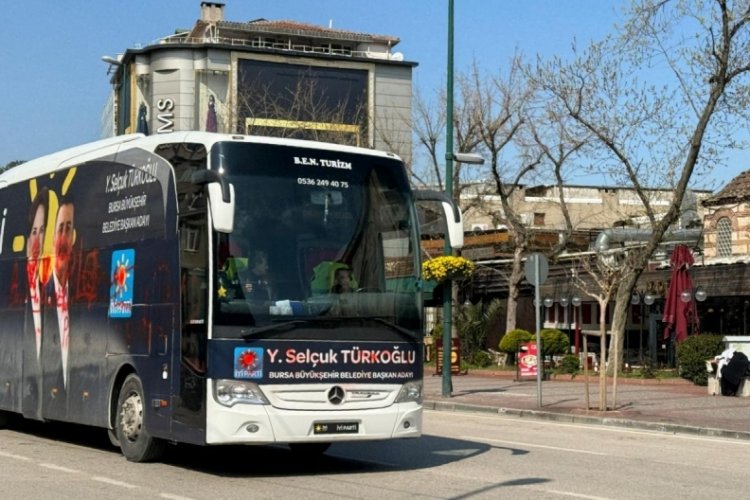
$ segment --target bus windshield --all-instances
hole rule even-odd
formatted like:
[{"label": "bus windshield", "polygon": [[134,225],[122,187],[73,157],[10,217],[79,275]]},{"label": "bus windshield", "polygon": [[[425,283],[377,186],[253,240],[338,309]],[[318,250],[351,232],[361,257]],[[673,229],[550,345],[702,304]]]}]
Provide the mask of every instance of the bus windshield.
[{"label": "bus windshield", "polygon": [[221,171],[234,186],[236,197],[235,223],[232,234],[216,233],[214,296],[215,337],[234,337],[257,334],[272,335],[311,335],[315,331],[336,329],[353,338],[376,331],[389,331],[393,335],[417,337],[421,322],[419,297],[418,240],[408,184],[402,164],[395,159],[330,150],[234,142],[218,143],[211,152],[211,168]]}]

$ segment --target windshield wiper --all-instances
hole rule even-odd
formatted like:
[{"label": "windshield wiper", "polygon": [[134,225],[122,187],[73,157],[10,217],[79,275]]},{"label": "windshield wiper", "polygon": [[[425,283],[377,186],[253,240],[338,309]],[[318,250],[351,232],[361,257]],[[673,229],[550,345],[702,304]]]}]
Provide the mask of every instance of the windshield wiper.
[{"label": "windshield wiper", "polygon": [[248,339],[255,338],[269,332],[277,333],[281,333],[295,329],[300,326],[309,324],[309,320],[292,320],[283,322],[271,324],[266,326],[256,328],[251,332],[242,336],[243,339]]}]

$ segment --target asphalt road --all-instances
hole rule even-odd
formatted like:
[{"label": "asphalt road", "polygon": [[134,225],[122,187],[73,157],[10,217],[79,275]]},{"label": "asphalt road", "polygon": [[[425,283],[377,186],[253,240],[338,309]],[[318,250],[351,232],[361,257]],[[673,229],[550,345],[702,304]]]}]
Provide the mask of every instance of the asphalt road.
[{"label": "asphalt road", "polygon": [[300,499],[361,498],[367,499],[414,498],[464,499],[497,498],[529,499],[552,498],[711,498],[744,497],[747,487],[746,474],[750,445],[748,441],[660,433],[638,430],[532,420],[496,415],[429,411],[425,413],[426,434],[418,440],[334,445],[324,456],[309,460],[296,456],[284,447],[211,447],[173,446],[161,463],[133,464],[123,459],[117,450],[110,447],[103,432],[67,425],[46,425],[25,422],[0,431],[0,498],[49,499],[225,499],[248,498]]}]

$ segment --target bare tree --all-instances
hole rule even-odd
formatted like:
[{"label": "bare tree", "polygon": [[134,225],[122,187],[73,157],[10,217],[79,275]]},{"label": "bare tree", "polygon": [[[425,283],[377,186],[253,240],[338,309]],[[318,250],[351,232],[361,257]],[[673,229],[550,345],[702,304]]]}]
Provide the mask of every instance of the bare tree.
[{"label": "bare tree", "polygon": [[[586,151],[593,166],[615,181],[633,187],[643,206],[643,213],[650,221],[650,236],[641,249],[632,251],[623,263],[622,278],[617,287],[612,328],[617,359],[610,363],[610,369],[620,366],[629,298],[639,276],[666,233],[678,219],[683,198],[694,173],[720,162],[728,147],[734,147],[738,120],[747,121],[749,88],[747,74],[750,69],[750,13],[745,2],[722,0],[638,0],[630,6],[628,19],[618,36],[593,44],[571,62],[556,59],[540,66],[539,75],[550,95],[563,106],[578,128],[578,134],[595,138]],[[668,207],[660,212],[651,202],[648,187],[672,188],[674,195]]]},{"label": "bare tree", "polygon": [[523,220],[514,199],[526,182],[539,181],[553,182],[564,223],[558,242],[544,252],[552,259],[565,249],[574,226],[565,201],[564,170],[583,145],[580,139],[572,138],[567,135],[562,121],[558,119],[555,109],[539,99],[535,83],[521,68],[520,57],[516,56],[511,62],[510,70],[506,77],[496,76],[485,82],[475,65],[470,82],[462,87],[466,89],[464,101],[472,104],[472,112],[468,117],[475,123],[474,127],[481,139],[481,147],[488,157],[492,188],[489,194],[497,195],[503,212],[494,214],[496,221],[506,226],[514,248],[512,263],[507,279],[508,289],[506,332],[516,328],[518,301],[521,283],[524,278],[523,263],[530,250],[534,231],[529,222]]},{"label": "bare tree", "polygon": [[[341,95],[331,95],[312,74],[304,74],[290,87],[281,92],[273,88],[271,83],[254,82],[250,84],[243,85],[237,96],[237,132],[280,137],[296,138],[363,146],[367,145],[367,126],[365,102],[362,96],[345,94]],[[252,129],[247,127],[247,123],[253,123]]]},{"label": "bare tree", "polygon": [[[522,68],[520,56],[511,59],[508,73],[486,77],[475,62],[469,73],[457,75],[458,89],[454,115],[457,152],[480,152],[487,160],[484,167],[455,163],[452,180],[454,196],[465,212],[471,211],[491,217],[494,225],[505,225],[514,249],[512,268],[502,272],[502,280],[507,280],[509,292],[506,320],[506,331],[516,328],[519,288],[524,277],[523,262],[529,252],[534,230],[530,222],[522,219],[517,202],[523,194],[524,185],[539,182],[554,183],[555,191],[564,221],[560,241],[545,252],[552,258],[564,250],[574,227],[564,200],[565,171],[584,144],[581,138],[567,134],[564,122],[568,117],[539,99],[535,83]],[[417,94],[414,105],[414,126],[417,146],[415,156],[422,166],[412,168],[414,183],[444,187],[442,155],[439,149],[444,139],[445,119],[444,95],[439,94],[437,107]],[[499,210],[496,202],[487,202],[489,198],[499,200]]]},{"label": "bare tree", "polygon": [[[606,376],[607,372],[605,365],[607,354],[606,340],[607,336],[607,309],[610,302],[615,296],[625,268],[622,263],[623,255],[616,252],[596,256],[586,256],[580,259],[574,269],[581,269],[581,273],[575,272],[571,278],[574,286],[590,297],[596,299],[599,306],[599,329],[600,347],[599,358],[600,362],[599,371],[599,410],[603,411],[608,409],[607,402]],[[616,371],[613,386],[613,409],[617,405],[616,387]],[[588,402],[588,385],[586,391],[586,397]]]},{"label": "bare tree", "polygon": [[415,91],[412,107],[413,116],[414,138],[416,145],[414,153],[414,164],[411,172],[414,185],[436,187],[444,190],[444,164],[442,160],[445,156],[440,154],[439,148],[444,140],[446,128],[446,117],[445,92],[440,92],[435,100],[430,100],[424,97],[419,91]]},{"label": "bare tree", "polygon": [[[514,60],[508,78],[495,77],[486,82],[475,62],[471,74],[460,79],[461,95],[464,103],[463,112],[459,115],[469,122],[462,129],[475,131],[481,141],[481,147],[488,161],[490,183],[485,191],[478,188],[475,199],[480,201],[488,194],[498,194],[501,206],[501,213],[492,213],[494,223],[504,224],[514,245],[513,265],[508,275],[509,291],[506,314],[506,332],[515,328],[517,312],[518,286],[523,278],[522,259],[528,248],[528,230],[514,209],[512,198],[524,177],[529,174],[541,163],[541,154],[523,150],[518,160],[511,163],[503,163],[503,153],[516,145],[525,122],[525,108],[530,98],[530,93],[523,83]],[[479,201],[474,208],[482,208]]]}]

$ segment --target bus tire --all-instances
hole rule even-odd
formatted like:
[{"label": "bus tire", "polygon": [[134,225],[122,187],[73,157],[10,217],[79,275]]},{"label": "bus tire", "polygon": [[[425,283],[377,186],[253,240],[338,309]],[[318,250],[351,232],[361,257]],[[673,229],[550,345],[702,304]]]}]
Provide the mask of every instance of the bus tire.
[{"label": "bus tire", "polygon": [[114,429],[108,429],[107,431],[107,435],[111,444],[116,448],[120,448],[120,442],[117,436],[116,430]]},{"label": "bus tire", "polygon": [[117,408],[115,432],[122,452],[126,459],[133,462],[144,462],[156,459],[164,452],[165,442],[159,439],[151,437],[144,423],[145,405],[144,393],[142,383],[137,375],[131,374],[125,378],[119,394]]},{"label": "bus tire", "polygon": [[4,428],[8,426],[10,422],[12,415],[11,413],[6,411],[0,410],[0,428]]},{"label": "bus tire", "polygon": [[310,443],[289,443],[289,447],[294,454],[304,457],[313,457],[321,455],[327,451],[332,444],[329,442],[314,442]]}]

